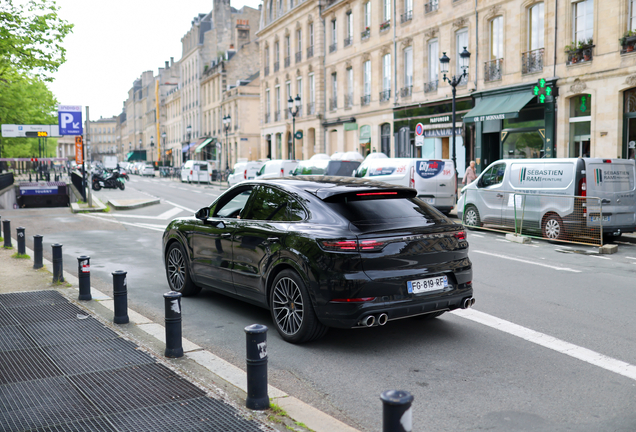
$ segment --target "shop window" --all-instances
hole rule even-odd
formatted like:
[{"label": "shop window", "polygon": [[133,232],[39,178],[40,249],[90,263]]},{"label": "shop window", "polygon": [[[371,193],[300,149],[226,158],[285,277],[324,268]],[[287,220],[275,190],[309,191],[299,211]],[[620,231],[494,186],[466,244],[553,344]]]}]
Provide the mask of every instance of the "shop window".
[{"label": "shop window", "polygon": [[570,99],[570,119],[569,117],[570,129],[569,157],[590,157],[591,143],[591,95],[587,94],[583,94]]},{"label": "shop window", "polygon": [[539,158],[543,156],[542,151],[544,147],[544,139],[545,129],[534,130],[507,132],[501,132],[504,136],[502,141],[503,151],[503,158],[513,158],[517,159],[534,158]]},{"label": "shop window", "polygon": [[624,125],[625,129],[624,136],[623,157],[630,159],[636,159],[636,89],[632,89],[624,92]]}]

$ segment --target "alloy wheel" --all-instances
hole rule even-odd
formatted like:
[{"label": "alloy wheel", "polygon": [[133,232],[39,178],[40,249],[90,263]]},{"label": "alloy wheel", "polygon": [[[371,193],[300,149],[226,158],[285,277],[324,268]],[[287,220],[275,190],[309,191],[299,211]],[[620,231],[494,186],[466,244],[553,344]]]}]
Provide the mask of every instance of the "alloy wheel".
[{"label": "alloy wheel", "polygon": [[168,258],[168,274],[171,286],[174,290],[179,292],[183,289],[185,281],[185,261],[181,252],[179,248],[173,248],[170,252]]},{"label": "alloy wheel", "polygon": [[304,305],[301,291],[297,284],[290,278],[284,277],[279,280],[274,288],[273,297],[273,310],[277,326],[287,335],[294,335],[299,331],[303,322],[304,312]]},{"label": "alloy wheel", "polygon": [[465,224],[471,226],[476,226],[478,222],[478,218],[475,210],[471,208],[471,209],[467,210],[466,214],[465,215]]},{"label": "alloy wheel", "polygon": [[545,236],[550,239],[558,239],[560,236],[561,232],[561,228],[558,220],[554,219],[548,219],[550,220],[546,221],[544,230],[545,232]]}]

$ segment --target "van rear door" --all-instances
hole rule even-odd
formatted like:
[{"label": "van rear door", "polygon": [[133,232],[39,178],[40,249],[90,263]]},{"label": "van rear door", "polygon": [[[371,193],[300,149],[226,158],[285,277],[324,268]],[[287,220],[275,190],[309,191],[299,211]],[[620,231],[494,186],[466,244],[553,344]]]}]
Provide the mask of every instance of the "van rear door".
[{"label": "van rear door", "polygon": [[602,224],[604,232],[615,232],[619,229],[623,232],[633,232],[636,227],[636,193],[635,189],[636,177],[636,166],[634,160],[618,159],[608,159],[593,158],[586,159],[587,197],[597,197],[604,201],[602,205],[602,221],[599,205],[590,201],[588,207],[587,226],[598,226]]}]

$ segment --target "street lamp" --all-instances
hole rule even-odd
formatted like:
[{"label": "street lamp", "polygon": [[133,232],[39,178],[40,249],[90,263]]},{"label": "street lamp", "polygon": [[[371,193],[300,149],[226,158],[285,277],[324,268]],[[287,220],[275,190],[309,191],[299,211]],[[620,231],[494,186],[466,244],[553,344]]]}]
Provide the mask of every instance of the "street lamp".
[{"label": "street lamp", "polygon": [[226,172],[229,168],[229,148],[228,132],[230,128],[231,117],[228,113],[228,115],[223,117],[222,122],[223,120],[224,129],[226,136]]},{"label": "street lamp", "polygon": [[[192,129],[191,125],[189,125],[186,127],[187,137],[187,145],[190,146],[191,135]],[[190,153],[190,152],[188,147],[188,151],[187,156],[189,160],[191,158],[189,157]]]},{"label": "street lamp", "polygon": [[456,75],[451,78],[446,77],[449,69],[450,58],[443,51],[443,55],[440,59],[441,71],[443,74],[443,80],[447,81],[452,88],[452,158],[455,168],[455,187],[457,187],[457,173],[456,150],[456,133],[455,129],[456,117],[456,87],[460,84],[461,80],[467,76],[467,71],[469,64],[470,53],[464,46],[464,50],[460,54],[460,67],[462,70],[462,74],[458,76]]},{"label": "street lamp", "polygon": [[154,147],[154,136],[151,136],[150,139],[151,152],[150,150],[151,158],[151,163],[153,160],[153,154],[152,147]]},{"label": "street lamp", "polygon": [[[295,133],[295,118],[298,114],[301,106],[301,97],[297,94],[296,98],[292,99],[291,95],[288,100],[288,107],[289,111],[292,116],[293,129],[292,142],[292,160],[295,160],[295,142],[296,138]],[[295,101],[295,106],[293,105]]]},{"label": "street lamp", "polygon": [[[163,149],[164,155],[163,160],[163,164],[165,167],[165,163],[166,145],[166,133],[164,132],[162,132],[161,136],[163,144]],[[161,157],[159,153],[158,157]]]}]

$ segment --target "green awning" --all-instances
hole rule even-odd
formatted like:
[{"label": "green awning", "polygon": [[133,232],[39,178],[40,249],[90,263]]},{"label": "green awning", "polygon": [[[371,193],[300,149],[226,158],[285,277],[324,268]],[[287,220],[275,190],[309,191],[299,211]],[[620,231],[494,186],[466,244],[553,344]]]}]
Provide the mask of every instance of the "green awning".
[{"label": "green awning", "polygon": [[129,152],[126,157],[127,162],[129,159],[130,161],[131,156],[135,153],[133,152]]},{"label": "green awning", "polygon": [[208,138],[196,147],[195,153],[200,153],[204,147],[210,143],[215,139],[213,138]]},{"label": "green awning", "polygon": [[463,119],[464,122],[474,122],[490,120],[501,120],[509,118],[518,118],[520,110],[524,108],[527,103],[536,96],[529,90],[527,92],[507,94],[483,98],[478,104],[465,115]]}]

